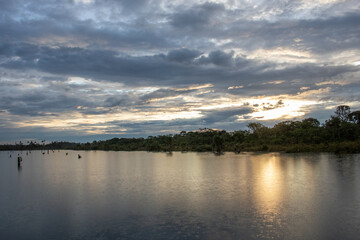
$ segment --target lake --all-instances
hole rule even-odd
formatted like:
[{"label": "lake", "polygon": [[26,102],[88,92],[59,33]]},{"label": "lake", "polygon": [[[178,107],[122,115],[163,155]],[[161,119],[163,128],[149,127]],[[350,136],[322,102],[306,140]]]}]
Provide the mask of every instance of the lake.
[{"label": "lake", "polygon": [[[22,167],[18,169],[16,157],[19,152],[0,152],[0,239],[207,239],[360,239],[360,155],[349,155],[339,156],[328,154],[244,153],[240,154],[228,153],[218,156],[211,153],[171,153],[82,151],[65,151],[61,150],[43,154],[39,151],[22,152]],[[78,159],[77,154],[81,154],[82,158]]]}]

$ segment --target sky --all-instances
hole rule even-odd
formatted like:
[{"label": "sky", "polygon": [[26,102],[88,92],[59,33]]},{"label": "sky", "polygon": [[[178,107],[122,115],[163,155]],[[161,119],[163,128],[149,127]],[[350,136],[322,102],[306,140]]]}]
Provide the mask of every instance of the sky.
[{"label": "sky", "polygon": [[117,137],[142,137],[169,134],[206,128],[222,129],[227,131],[244,130],[249,122],[259,122],[267,126],[288,120],[300,120],[310,117],[316,118],[322,123],[332,115],[338,105],[349,105],[353,111],[360,109],[360,1],[356,0],[225,0],[219,1],[163,0],[0,0],[0,142],[11,142],[28,139],[32,140],[89,142]]}]

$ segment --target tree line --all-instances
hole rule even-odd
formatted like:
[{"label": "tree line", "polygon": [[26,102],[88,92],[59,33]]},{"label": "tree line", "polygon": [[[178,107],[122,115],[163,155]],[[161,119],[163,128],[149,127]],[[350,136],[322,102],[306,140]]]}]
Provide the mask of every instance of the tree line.
[{"label": "tree line", "polygon": [[206,128],[195,131],[183,131],[177,134],[173,134],[154,136],[150,136],[146,138],[113,138],[109,140],[83,143],[55,142],[48,144],[32,142],[27,144],[19,143],[12,145],[1,145],[0,150],[25,150],[60,149],[87,150],[141,151],[199,151],[197,152],[209,151],[220,153],[226,151],[233,151],[237,153],[244,151],[274,151],[297,152],[315,152],[360,153],[360,111],[351,112],[350,106],[342,105],[337,107],[334,115],[322,124],[316,118],[307,118],[300,121],[283,121],[271,127],[267,127],[260,123],[256,122],[248,124],[248,129],[229,132],[222,130],[217,130]]}]

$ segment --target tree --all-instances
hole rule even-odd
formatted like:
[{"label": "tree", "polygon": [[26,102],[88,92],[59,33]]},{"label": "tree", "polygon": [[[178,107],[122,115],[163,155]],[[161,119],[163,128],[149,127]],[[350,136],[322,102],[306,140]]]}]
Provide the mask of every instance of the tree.
[{"label": "tree", "polygon": [[360,111],[356,111],[351,113],[350,112],[349,119],[349,120],[358,125],[360,125]]},{"label": "tree", "polygon": [[213,151],[218,152],[216,153],[221,153],[223,149],[223,139],[219,134],[215,134],[217,135],[214,135],[213,140]]},{"label": "tree", "polygon": [[335,113],[338,118],[339,116],[340,121],[345,122],[349,121],[349,116],[351,112],[350,109],[350,107],[346,105],[341,105],[337,107]]},{"label": "tree", "polygon": [[331,116],[331,118],[330,119],[325,121],[325,127],[326,131],[329,135],[327,140],[339,140],[340,138],[340,137],[341,120],[339,116]]},{"label": "tree", "polygon": [[261,129],[265,127],[263,124],[259,123],[250,123],[246,126],[250,129],[251,133],[255,134],[259,132]]},{"label": "tree", "polygon": [[313,118],[307,118],[303,120],[302,119],[301,126],[303,128],[317,128],[320,126],[320,122],[317,119]]}]

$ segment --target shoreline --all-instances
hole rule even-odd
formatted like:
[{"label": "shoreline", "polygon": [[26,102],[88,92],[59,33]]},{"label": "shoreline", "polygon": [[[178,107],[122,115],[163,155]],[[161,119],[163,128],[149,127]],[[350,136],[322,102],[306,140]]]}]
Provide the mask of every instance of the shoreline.
[{"label": "shoreline", "polygon": [[103,151],[126,152],[133,152],[137,151],[146,152],[163,153],[180,152],[184,153],[189,152],[202,153],[200,152],[209,153],[219,154],[226,153],[233,153],[237,154],[246,153],[292,153],[324,153],[347,154],[356,154],[360,153],[360,142],[357,141],[353,142],[345,142],[322,144],[311,144],[313,145],[306,144],[284,145],[269,145],[265,144],[261,145],[244,146],[239,149],[235,151],[229,148],[225,148],[221,151],[204,150],[184,149],[175,148],[169,149],[150,150],[144,148],[132,149],[120,148],[122,149],[100,148],[86,148],[79,144],[73,148],[53,148],[50,146],[45,145],[43,148],[29,148],[28,144],[20,148],[16,147],[13,145],[0,145],[0,151],[4,152],[7,151],[53,151],[63,150],[76,151]]}]

